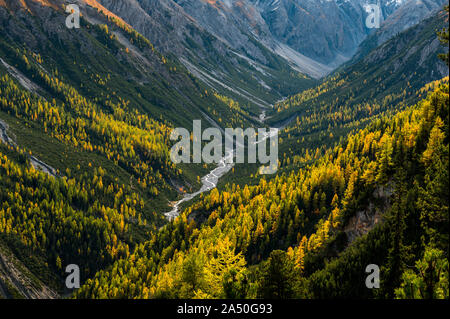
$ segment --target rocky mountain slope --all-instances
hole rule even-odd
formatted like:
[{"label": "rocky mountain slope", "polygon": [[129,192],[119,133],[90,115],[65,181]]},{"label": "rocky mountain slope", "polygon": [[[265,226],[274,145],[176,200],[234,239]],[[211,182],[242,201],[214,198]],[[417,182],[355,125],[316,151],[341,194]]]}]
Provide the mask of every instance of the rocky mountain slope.
[{"label": "rocky mountain slope", "polygon": [[[168,222],[163,216],[182,194],[198,190],[210,166],[174,164],[169,155],[171,130],[176,126],[189,127],[197,117],[224,127],[255,127],[255,112],[293,90],[300,91],[316,83],[298,70],[321,76],[348,57],[367,32],[361,21],[363,1],[288,1],[74,0],[82,9],[81,29],[65,28],[64,0],[0,0],[0,268],[0,298],[55,298],[72,295],[65,287],[66,265],[79,265],[83,287],[73,297],[124,298],[222,298],[374,296],[363,285],[361,266],[398,257],[410,266],[422,256],[422,237],[448,234],[448,101],[448,77],[433,94],[416,107],[410,104],[438,83],[426,84],[449,73],[436,54],[444,52],[435,31],[444,27],[449,17],[440,12],[397,34],[386,24],[387,37],[395,37],[377,45],[314,87],[277,103],[274,112],[266,109],[268,124],[289,123],[280,135],[280,170],[277,175],[262,178],[236,166],[229,173],[242,184],[221,185],[180,208],[180,218]],[[271,295],[272,279],[267,280],[271,259],[292,258],[297,269],[283,281],[292,286],[297,278],[303,278],[295,294]],[[382,272],[396,271],[381,293],[389,298],[400,284],[402,268],[386,265]],[[400,2],[385,1],[382,14],[393,17]],[[442,215],[439,223],[424,225],[427,210]],[[420,252],[415,256],[403,256],[390,247]],[[405,28],[410,11],[397,11]],[[448,238],[441,236],[439,247],[448,247]],[[347,242],[352,242],[340,257],[336,255]],[[418,10],[433,11],[433,7],[417,5]],[[201,279],[194,285],[185,273]],[[319,38],[317,47],[307,36]],[[229,95],[245,102],[238,105]]]},{"label": "rocky mountain slope", "polygon": [[16,299],[20,298],[37,299],[50,299],[59,298],[59,295],[55,291],[44,284],[18,259],[14,255],[1,241],[0,243],[0,298],[12,298]]},{"label": "rocky mountain slope", "polygon": [[[115,171],[115,175],[138,191],[142,187],[154,209],[158,210],[160,220],[164,211],[169,210],[168,202],[176,198],[181,188],[188,190],[199,185],[196,173],[202,173],[203,168],[191,166],[182,173],[179,168],[175,168],[169,157],[170,142],[169,138],[171,127],[192,127],[192,120],[207,118],[225,127],[250,126],[255,122],[250,115],[231,100],[212,91],[191,74],[172,56],[162,54],[145,38],[120,19],[91,0],[80,3],[83,16],[80,29],[68,29],[65,25],[66,14],[61,0],[38,1],[32,0],[22,1],[8,0],[0,3],[0,84],[14,89],[0,91],[0,120],[8,127],[10,136],[16,135],[15,145],[29,149],[31,162],[49,164],[40,167],[49,167],[54,176],[67,175],[56,173],[76,168],[80,159],[74,160],[80,153],[88,152],[85,159],[93,156]],[[70,158],[55,149],[69,145],[78,155]],[[26,95],[31,104],[26,107],[22,103],[21,95]],[[36,114],[30,114],[30,105],[36,105]],[[148,176],[160,180],[143,183]],[[49,120],[57,113],[59,120]],[[112,159],[112,152],[117,152],[116,156]]]}]

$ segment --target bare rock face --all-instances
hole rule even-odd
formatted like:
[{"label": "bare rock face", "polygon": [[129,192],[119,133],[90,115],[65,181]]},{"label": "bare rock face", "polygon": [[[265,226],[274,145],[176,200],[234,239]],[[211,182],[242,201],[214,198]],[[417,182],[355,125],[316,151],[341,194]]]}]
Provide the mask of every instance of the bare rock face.
[{"label": "bare rock face", "polygon": [[390,185],[385,186],[381,186],[376,189],[373,194],[373,198],[380,203],[376,205],[371,202],[366,209],[356,212],[356,215],[351,218],[345,227],[343,231],[347,234],[348,244],[352,243],[354,240],[367,233],[377,224],[381,222],[383,213],[387,211],[390,207],[390,197],[394,192],[394,188]]},{"label": "bare rock face", "polygon": [[[314,78],[321,78],[356,54],[363,57],[373,49],[401,31],[417,23],[442,6],[445,0],[72,0],[94,9],[101,6],[122,19],[150,40],[160,52],[177,56],[189,71],[209,86],[221,92],[230,93],[254,104],[268,106],[282,97],[300,90],[295,73],[299,72]],[[366,25],[367,13],[365,9],[368,3],[380,3],[383,23],[380,30],[369,29]],[[20,6],[35,7],[44,5],[60,8],[67,0],[3,0],[6,7]],[[63,37],[65,33],[54,29],[54,37]],[[84,50],[93,50],[87,46]],[[365,43],[370,38],[370,45]],[[31,37],[27,43],[33,42]]]}]

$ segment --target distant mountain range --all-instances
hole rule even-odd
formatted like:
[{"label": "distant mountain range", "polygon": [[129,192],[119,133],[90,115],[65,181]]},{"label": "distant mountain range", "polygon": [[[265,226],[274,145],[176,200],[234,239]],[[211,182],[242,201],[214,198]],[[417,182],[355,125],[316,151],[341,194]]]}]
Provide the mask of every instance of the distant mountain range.
[{"label": "distant mountain range", "polygon": [[[357,51],[360,43],[377,30],[367,28],[365,20],[368,14],[364,8],[372,1],[366,0],[239,0],[217,0],[213,1],[197,0],[98,0],[102,5],[122,18],[144,35],[161,51],[175,54],[188,69],[209,86],[232,95],[238,99],[255,104],[266,105],[296,90],[291,86],[304,87],[306,83],[297,81],[296,71],[314,78],[320,78],[351,58]],[[382,35],[378,37],[377,46],[399,32],[417,23],[434,11],[443,6],[444,0],[381,0]],[[277,77],[277,84],[272,80]]]},{"label": "distant mountain range", "polygon": [[[311,78],[320,78],[328,74],[355,55],[363,56],[370,50],[386,41],[399,32],[418,23],[431,13],[441,8],[446,0],[379,0],[383,22],[379,30],[369,29],[365,23],[367,15],[365,8],[371,0],[230,0],[212,0],[74,0],[66,3],[79,3],[88,20],[90,15],[87,10],[92,7],[118,17],[149,39],[162,54],[172,56],[186,67],[188,71],[209,87],[226,95],[231,96],[242,104],[257,107],[266,107],[286,96],[310,87],[314,82]],[[67,1],[46,0],[37,2],[58,8]],[[18,9],[25,2],[5,0],[3,5]],[[358,47],[363,42],[362,49]]]}]

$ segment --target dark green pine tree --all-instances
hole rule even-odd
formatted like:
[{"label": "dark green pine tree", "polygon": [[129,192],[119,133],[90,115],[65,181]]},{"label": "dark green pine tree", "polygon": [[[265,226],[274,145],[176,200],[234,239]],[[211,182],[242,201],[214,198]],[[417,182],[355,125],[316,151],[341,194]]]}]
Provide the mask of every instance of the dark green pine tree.
[{"label": "dark green pine tree", "polygon": [[[395,167],[399,167],[394,175],[393,180],[395,191],[393,198],[392,208],[386,216],[386,221],[389,225],[390,239],[390,249],[389,247],[386,266],[382,268],[381,283],[381,293],[392,300],[395,296],[395,289],[401,284],[401,276],[405,269],[406,261],[408,258],[408,248],[405,244],[405,240],[406,220],[408,216],[408,183],[405,170],[402,164],[406,164],[406,157],[401,143],[398,143],[395,152],[394,159]],[[397,136],[396,140],[402,139]]]},{"label": "dark green pine tree", "polygon": [[260,282],[258,293],[259,297],[271,299],[285,299],[294,298],[295,294],[295,289],[298,278],[297,274],[294,268],[294,263],[284,251],[276,250],[271,253],[266,265],[264,266]]}]

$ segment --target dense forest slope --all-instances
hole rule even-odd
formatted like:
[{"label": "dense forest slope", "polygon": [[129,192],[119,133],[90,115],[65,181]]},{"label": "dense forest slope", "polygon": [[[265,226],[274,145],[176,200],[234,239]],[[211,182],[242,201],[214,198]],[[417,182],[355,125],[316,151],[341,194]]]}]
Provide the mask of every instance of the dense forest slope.
[{"label": "dense forest slope", "polygon": [[[252,297],[287,298],[296,297],[390,297],[431,292],[435,296],[448,297],[448,225],[448,119],[449,105],[448,84],[447,80],[432,84],[436,89],[426,99],[393,117],[383,117],[350,137],[346,143],[329,149],[321,159],[306,168],[268,180],[261,178],[259,185],[241,188],[231,185],[222,193],[214,190],[195,205],[187,209],[181,217],[166,227],[150,241],[137,247],[129,258],[122,259],[90,280],[76,293],[77,297],[89,298],[140,297],[215,298]],[[365,267],[372,262],[381,266],[382,290],[370,290],[365,287]],[[356,238],[348,233],[358,231],[349,227],[362,212],[369,215],[379,214],[371,225]],[[197,226],[188,216],[197,210],[208,215],[206,222]],[[401,283],[412,277],[416,278],[411,289]],[[431,290],[423,285],[433,278]]]}]

